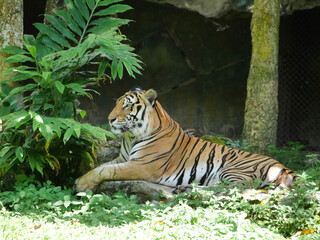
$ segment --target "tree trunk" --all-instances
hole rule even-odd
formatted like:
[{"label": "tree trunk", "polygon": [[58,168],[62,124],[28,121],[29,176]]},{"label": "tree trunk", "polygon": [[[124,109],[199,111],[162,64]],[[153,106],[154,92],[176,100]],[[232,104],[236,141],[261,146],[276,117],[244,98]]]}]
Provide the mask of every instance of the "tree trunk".
[{"label": "tree trunk", "polygon": [[267,146],[271,143],[276,144],[276,139],[278,108],[278,50],[279,44],[280,0],[254,0],[254,10],[251,23],[252,47],[252,54],[250,70],[247,85],[247,96],[245,110],[244,121],[243,138],[252,146],[252,151],[264,153]]},{"label": "tree trunk", "polygon": [[[22,47],[23,31],[23,0],[0,0],[0,50],[7,46],[14,45]],[[13,64],[4,64],[4,60],[9,56],[4,52],[0,52],[0,82],[5,79],[4,74],[7,69],[14,66]],[[2,121],[0,118],[0,131],[2,131]],[[0,91],[2,91],[1,88],[1,83],[0,86]]]},{"label": "tree trunk", "polygon": [[[12,45],[18,46],[22,47],[23,31],[23,0],[0,0],[0,49]],[[8,55],[4,52],[0,52],[0,81],[5,79],[3,75],[5,71],[9,68],[13,66],[12,64],[4,64],[4,61]],[[0,86],[0,92],[1,90],[1,84]]]}]

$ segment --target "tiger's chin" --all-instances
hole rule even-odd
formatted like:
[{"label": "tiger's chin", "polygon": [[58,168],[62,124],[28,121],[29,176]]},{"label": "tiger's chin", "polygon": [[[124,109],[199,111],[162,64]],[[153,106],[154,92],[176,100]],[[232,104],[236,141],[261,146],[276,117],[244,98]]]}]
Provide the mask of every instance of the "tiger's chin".
[{"label": "tiger's chin", "polygon": [[120,126],[111,125],[111,129],[112,133],[113,133],[118,136],[121,137],[124,135],[122,134],[129,133],[132,131],[132,127],[122,125]]},{"label": "tiger's chin", "polygon": [[123,136],[123,134],[128,134],[137,137],[145,136],[146,135],[146,131],[145,126],[141,123],[132,123],[134,124],[121,125],[117,126],[115,125],[111,125],[111,130],[114,134],[119,136]]},{"label": "tiger's chin", "polygon": [[116,127],[112,127],[111,129],[112,133],[116,134],[117,135],[124,135],[122,134],[126,132],[130,130],[128,128],[120,127],[121,128]]}]

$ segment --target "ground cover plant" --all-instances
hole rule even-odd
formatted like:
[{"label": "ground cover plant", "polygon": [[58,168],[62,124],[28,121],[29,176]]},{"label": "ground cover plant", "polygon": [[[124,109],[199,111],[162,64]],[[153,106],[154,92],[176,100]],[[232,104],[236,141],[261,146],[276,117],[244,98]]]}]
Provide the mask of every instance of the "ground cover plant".
[{"label": "ground cover plant", "polygon": [[[299,178],[292,191],[280,190],[253,190],[245,194],[243,186],[234,186],[230,187],[230,183],[222,183],[217,186],[205,189],[195,187],[189,192],[176,195],[173,199],[165,202],[139,204],[135,196],[128,196],[120,192],[111,197],[103,194],[82,193],[74,194],[73,190],[53,185],[50,181],[42,183],[29,176],[17,175],[18,181],[13,190],[0,193],[0,200],[2,209],[0,215],[0,234],[7,239],[75,239],[95,237],[95,239],[145,239],[146,235],[150,239],[188,239],[193,238],[204,239],[283,239],[294,236],[298,239],[320,239],[320,194],[319,190],[320,168],[312,163],[306,163],[310,166],[298,172]],[[286,151],[280,148],[271,148],[277,152],[289,154],[298,149],[285,147]]]}]

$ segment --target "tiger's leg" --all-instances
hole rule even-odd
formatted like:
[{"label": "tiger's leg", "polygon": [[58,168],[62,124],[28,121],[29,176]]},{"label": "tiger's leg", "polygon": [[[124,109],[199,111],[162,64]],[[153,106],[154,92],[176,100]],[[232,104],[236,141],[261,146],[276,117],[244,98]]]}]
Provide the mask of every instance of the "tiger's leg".
[{"label": "tiger's leg", "polygon": [[80,192],[85,191],[90,191],[90,190],[94,191],[101,182],[105,180],[148,180],[143,178],[147,177],[143,173],[149,171],[144,170],[142,166],[134,162],[124,162],[126,163],[113,164],[111,165],[108,163],[103,164],[77,179],[75,183],[75,187],[76,191]]},{"label": "tiger's leg", "polygon": [[109,165],[116,164],[127,162],[127,161],[119,157],[115,158],[114,160],[104,163]]}]

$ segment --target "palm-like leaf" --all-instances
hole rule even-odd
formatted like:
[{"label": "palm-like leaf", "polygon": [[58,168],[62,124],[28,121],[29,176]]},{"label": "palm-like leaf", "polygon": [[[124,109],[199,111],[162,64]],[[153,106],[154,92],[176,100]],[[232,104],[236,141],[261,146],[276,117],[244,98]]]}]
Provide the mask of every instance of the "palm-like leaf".
[{"label": "palm-like leaf", "polygon": [[[67,68],[73,65],[73,70],[78,69],[91,61],[95,58],[105,59],[113,63],[108,65],[111,67],[111,76],[114,80],[117,75],[121,78],[123,74],[122,70],[124,65],[130,75],[134,77],[134,73],[140,73],[140,61],[134,53],[132,53],[132,48],[122,43],[125,38],[116,31],[117,28],[129,22],[129,20],[115,18],[110,16],[131,9],[129,5],[118,4],[122,0],[87,0],[75,1],[69,0],[65,0],[69,12],[61,10],[55,10],[56,17],[46,14],[45,17],[51,23],[51,27],[40,23],[35,24],[42,36],[46,36],[49,38],[41,38],[40,45],[46,46],[49,42],[49,47],[54,51],[45,58],[48,60],[59,57],[59,61],[53,66],[53,72],[57,74]],[[106,69],[105,61],[100,62],[98,77],[102,76],[101,71]],[[74,73],[70,70],[69,74],[64,74],[63,78],[68,80],[68,75]],[[64,49],[58,52],[57,49]],[[71,48],[70,43],[73,45]]]}]

